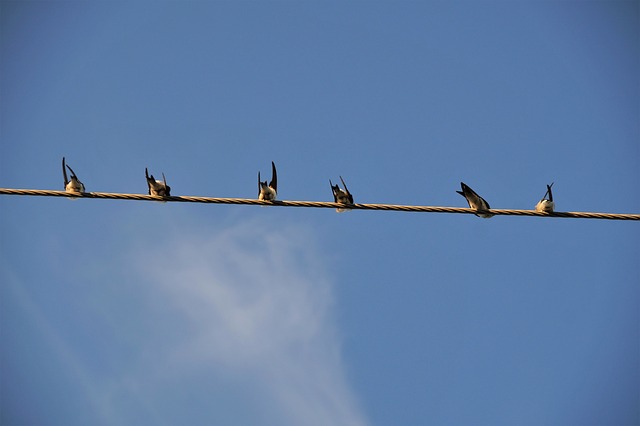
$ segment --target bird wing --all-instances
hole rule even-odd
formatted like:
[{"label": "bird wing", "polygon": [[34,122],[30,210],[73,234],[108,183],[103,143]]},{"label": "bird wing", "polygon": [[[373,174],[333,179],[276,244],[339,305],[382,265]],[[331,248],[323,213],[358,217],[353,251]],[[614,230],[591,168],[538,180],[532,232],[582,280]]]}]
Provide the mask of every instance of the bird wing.
[{"label": "bird wing", "polygon": [[329,180],[332,191],[332,193],[334,198],[334,202],[336,203],[338,202],[337,191],[339,188],[336,184],[335,187],[330,179]]},{"label": "bird wing", "polygon": [[65,161],[65,157],[63,157],[62,162],[62,168],[64,180],[65,190],[66,188],[66,186],[69,182],[68,177],[66,171]]},{"label": "bird wing", "polygon": [[154,181],[153,176],[150,177],[148,173],[148,169],[146,167],[145,170],[145,176],[147,181],[148,187],[148,194],[151,195],[151,181]]},{"label": "bird wing", "polygon": [[270,184],[269,182],[269,186],[275,190],[277,193],[277,174],[276,167],[273,161],[272,162],[272,178]]}]

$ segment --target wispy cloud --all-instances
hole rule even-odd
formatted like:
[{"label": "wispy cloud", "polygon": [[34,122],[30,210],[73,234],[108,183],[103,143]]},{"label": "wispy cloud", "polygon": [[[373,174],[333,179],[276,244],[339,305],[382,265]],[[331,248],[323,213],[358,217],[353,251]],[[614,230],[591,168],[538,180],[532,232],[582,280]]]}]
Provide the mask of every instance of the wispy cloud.
[{"label": "wispy cloud", "polygon": [[[5,268],[9,283],[4,293],[29,320],[28,338],[47,348],[45,377],[33,383],[46,386],[64,376],[67,397],[46,408],[39,404],[33,410],[33,418],[49,418],[67,424],[160,424],[363,425],[368,423],[347,380],[333,308],[333,283],[326,258],[314,243],[313,232],[303,227],[282,225],[266,233],[267,223],[259,220],[229,227],[184,225],[160,236],[142,232],[118,234],[119,255],[109,245],[79,254],[83,259],[72,273],[63,268],[63,276],[52,278],[59,286],[63,307],[56,309],[48,304],[39,306],[22,287],[18,277],[11,278]],[[49,395],[59,391],[49,388],[37,394]],[[0,405],[7,406],[14,403],[4,398]],[[81,415],[77,407],[88,407]],[[18,367],[27,368],[29,364],[17,363]]]},{"label": "wispy cloud", "polygon": [[285,227],[269,232],[253,232],[257,229],[267,230],[266,223],[244,223],[209,235],[195,234],[170,237],[163,243],[162,258],[142,246],[130,257],[137,265],[145,283],[154,294],[153,307],[166,318],[170,317],[176,328],[173,344],[156,348],[164,370],[176,380],[200,373],[224,374],[250,386],[257,397],[282,422],[298,425],[364,425],[366,421],[346,380],[339,339],[332,310],[332,283],[310,233],[297,227]]}]

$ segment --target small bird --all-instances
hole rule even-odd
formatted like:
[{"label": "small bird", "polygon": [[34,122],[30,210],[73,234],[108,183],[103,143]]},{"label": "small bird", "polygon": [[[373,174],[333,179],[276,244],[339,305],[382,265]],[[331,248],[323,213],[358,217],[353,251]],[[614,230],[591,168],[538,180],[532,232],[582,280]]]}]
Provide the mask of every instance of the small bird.
[{"label": "small bird", "polygon": [[[535,207],[536,211],[540,212],[553,213],[555,205],[553,199],[552,190],[553,182],[551,185],[547,185],[547,190],[543,198],[539,201]],[[547,194],[549,198],[547,200]]]},{"label": "small bird", "polygon": [[164,196],[170,196],[170,192],[171,188],[167,185],[166,180],[163,172],[162,176],[164,181],[156,180],[153,175],[149,175],[146,167],[145,170],[145,174],[148,185],[148,194],[150,195],[163,197]]},{"label": "small bird", "polygon": [[260,172],[258,172],[258,185],[259,191],[258,196],[258,200],[265,201],[275,201],[277,196],[277,177],[276,166],[272,160],[272,178],[270,182],[265,181],[263,182],[261,181]]},{"label": "small bird", "polygon": [[[333,184],[329,178],[330,185],[332,190],[335,203],[350,204],[354,203],[352,194],[349,191],[342,177],[340,175],[340,179],[344,187],[344,190],[340,188],[338,184],[334,185]],[[345,208],[337,208],[336,211],[339,212],[346,212],[352,210]]]},{"label": "small bird", "polygon": [[[485,209],[485,211],[490,209],[489,203],[480,196],[468,186],[465,183],[461,182],[462,191],[455,191],[465,197],[468,203],[470,208],[480,211]],[[475,215],[483,218],[490,218],[494,216],[493,214],[489,213],[481,213]]]},{"label": "small bird", "polygon": [[[79,180],[74,172],[70,166],[66,165],[65,161],[65,157],[63,157],[62,162],[62,167],[65,187],[65,191],[75,193],[81,193],[85,192],[85,187],[83,183]],[[69,180],[67,175],[66,168],[68,168],[71,173],[71,179]]]}]

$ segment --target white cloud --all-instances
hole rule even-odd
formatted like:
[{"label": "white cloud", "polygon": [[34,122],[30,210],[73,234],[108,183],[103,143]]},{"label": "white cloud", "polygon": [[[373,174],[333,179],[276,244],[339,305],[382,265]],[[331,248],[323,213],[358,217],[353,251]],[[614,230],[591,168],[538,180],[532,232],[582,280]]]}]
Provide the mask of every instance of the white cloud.
[{"label": "white cloud", "polygon": [[310,233],[298,227],[280,227],[276,230],[268,230],[265,222],[251,222],[229,228],[215,234],[181,235],[170,237],[162,246],[162,258],[140,246],[131,258],[140,268],[146,284],[154,294],[153,305],[176,329],[172,343],[157,346],[158,363],[174,381],[194,374],[214,372],[248,385],[280,420],[297,425],[363,425],[366,421],[346,380],[341,354],[340,341],[332,313],[332,283]]}]

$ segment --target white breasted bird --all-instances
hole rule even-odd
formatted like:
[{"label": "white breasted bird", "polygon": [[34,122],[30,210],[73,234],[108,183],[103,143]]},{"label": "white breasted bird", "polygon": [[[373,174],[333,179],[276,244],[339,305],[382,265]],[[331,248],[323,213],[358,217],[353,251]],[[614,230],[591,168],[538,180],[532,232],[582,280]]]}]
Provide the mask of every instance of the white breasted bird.
[{"label": "white breasted bird", "polygon": [[[85,192],[85,188],[84,184],[80,181],[70,166],[66,165],[65,161],[65,157],[63,157],[62,162],[62,166],[65,188],[65,192],[77,193],[81,193]],[[71,179],[68,178],[66,170],[68,168],[71,174]]]},{"label": "white breasted bird", "polygon": [[[540,212],[553,213],[555,206],[553,199],[552,190],[553,182],[551,185],[547,185],[547,190],[543,198],[539,201],[535,207],[536,211]],[[547,197],[548,194],[548,199]]]},{"label": "white breasted bird", "polygon": [[270,182],[265,181],[261,181],[260,172],[258,172],[258,186],[259,190],[258,195],[258,200],[265,201],[275,201],[277,196],[277,177],[276,166],[272,160],[272,177]]},{"label": "white breasted bird", "polygon": [[170,196],[170,192],[171,188],[167,185],[166,180],[164,173],[162,174],[163,180],[156,180],[153,175],[149,175],[146,167],[145,170],[145,174],[148,185],[148,194],[150,195],[163,197],[164,196]]},{"label": "white breasted bird", "polygon": [[[332,190],[335,203],[350,204],[354,203],[352,194],[349,191],[342,177],[340,175],[340,179],[345,189],[341,189],[338,184],[334,185],[333,184],[329,178],[330,185]],[[344,208],[337,208],[336,211],[339,212],[344,212],[349,211],[352,209]]]},{"label": "white breasted bird", "polygon": [[[480,211],[486,211],[490,209],[489,203],[480,196],[468,186],[465,183],[461,182],[462,191],[455,191],[466,198],[470,208]],[[483,218],[490,218],[494,216],[493,214],[486,212],[487,213],[481,213],[475,215]]]}]

